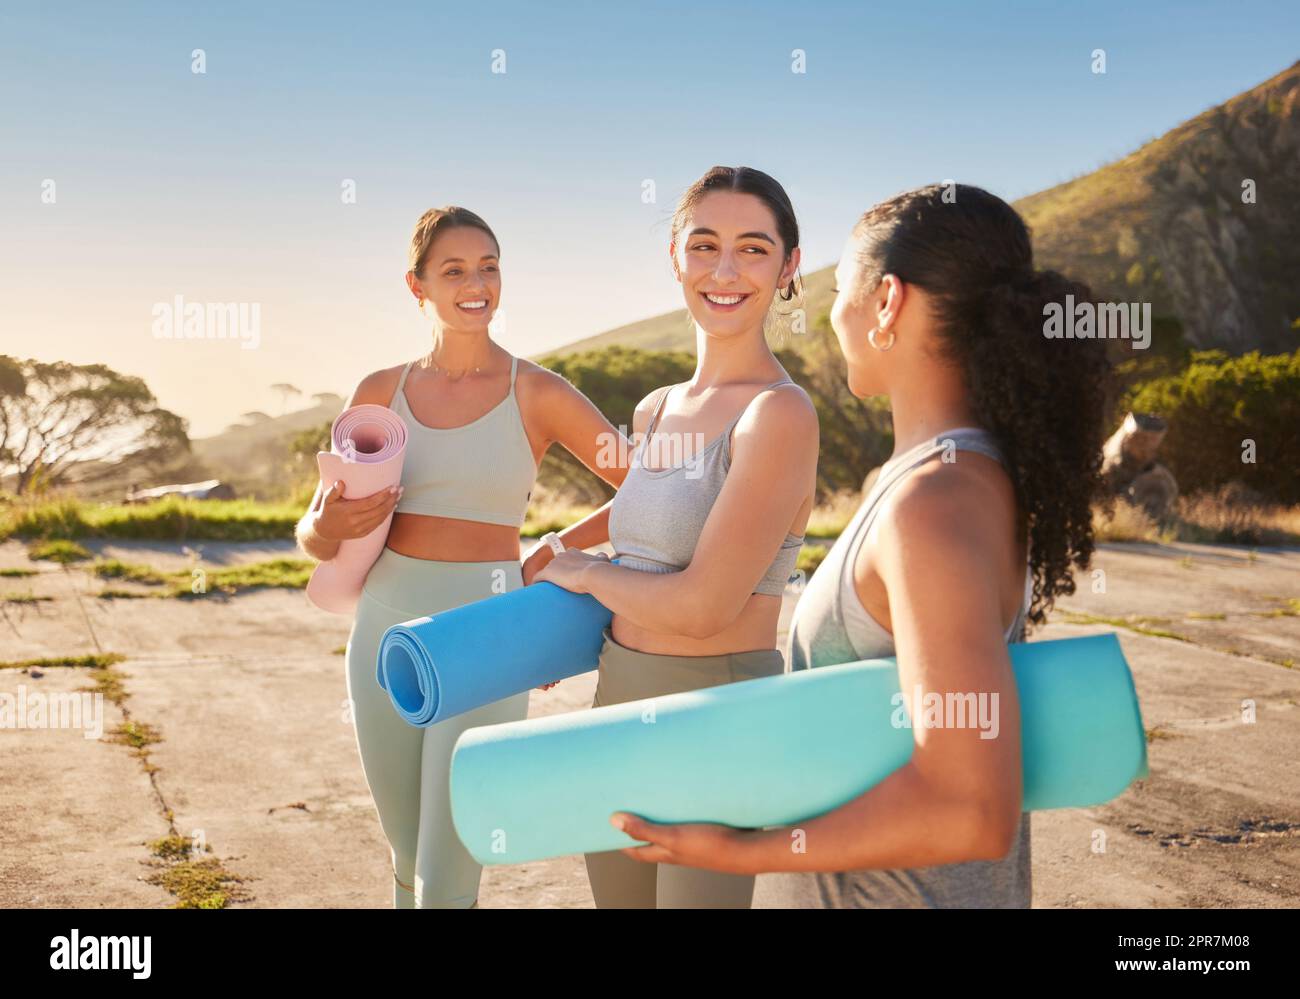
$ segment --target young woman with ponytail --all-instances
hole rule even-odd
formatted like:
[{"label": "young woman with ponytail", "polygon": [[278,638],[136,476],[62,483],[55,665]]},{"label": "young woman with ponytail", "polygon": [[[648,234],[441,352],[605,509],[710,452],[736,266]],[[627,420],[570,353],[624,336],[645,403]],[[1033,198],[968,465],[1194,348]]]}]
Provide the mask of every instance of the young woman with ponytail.
[{"label": "young woman with ponytail", "polygon": [[[715,166],[686,190],[673,213],[668,254],[696,329],[697,367],[691,381],[654,390],[635,410],[631,468],[610,505],[607,532],[619,562],[570,549],[555,556],[535,577],[577,592],[588,592],[613,612],[600,657],[594,708],[782,673],[786,667],[777,643],[783,592],[793,572],[815,493],[818,428],[816,412],[807,394],[788,377],[765,340],[764,328],[777,295],[788,301],[795,296],[800,255],[798,225],[790,199],[776,179],[754,168]],[[632,861],[614,850],[584,856],[597,908],[749,908],[753,877]]]},{"label": "young woman with ponytail", "polygon": [[[627,474],[625,466],[604,462],[604,453],[618,432],[591,402],[561,376],[511,354],[491,338],[490,325],[502,291],[500,245],[484,218],[460,206],[427,210],[417,222],[409,248],[406,284],[422,315],[431,319],[429,350],[420,358],[363,376],[347,404],[391,407],[408,427],[407,449],[399,488],[367,497],[344,497],[342,483],[321,483],[296,532],[302,551],[323,562],[334,557],[343,541],[364,537],[393,515],[383,550],[367,574],[345,652],[348,701],[362,767],[390,851],[393,908],[475,908],[482,870],[457,837],[450,812],[449,761],[457,738],[466,728],[524,719],[529,706],[526,690],[424,728],[406,724],[376,679],[376,659],[382,635],[390,626],[523,587],[537,568],[534,556],[520,563],[520,533],[540,462],[552,444],[560,444],[594,473],[617,487]],[[559,537],[572,546],[597,545],[607,539],[607,506],[566,529]]]},{"label": "young woman with ponytail", "polygon": [[1022,773],[1018,700],[1006,645],[1023,640],[1026,624],[1041,624],[1055,597],[1074,592],[1072,570],[1086,566],[1094,549],[1090,507],[1101,491],[1100,467],[1109,368],[1104,341],[1044,337],[1044,306],[1073,294],[1076,301],[1091,299],[1088,288],[1034,267],[1029,234],[1020,216],[1002,200],[976,187],[933,185],[904,193],[870,209],[856,226],[836,270],[837,294],[830,319],[847,363],[849,389],[858,397],[890,397],[896,447],[859,510],[810,581],[792,618],[789,668],[796,670],[894,654],[903,692],[997,694],[999,737],[986,740],[978,728],[915,728],[912,759],[872,789],[837,809],[789,827],[745,831],[712,824],[657,825],[619,812],[628,835],[651,844],[622,851],[635,859],[757,876],[754,907],[1029,907],[1031,900],[1029,816],[1021,811]]}]

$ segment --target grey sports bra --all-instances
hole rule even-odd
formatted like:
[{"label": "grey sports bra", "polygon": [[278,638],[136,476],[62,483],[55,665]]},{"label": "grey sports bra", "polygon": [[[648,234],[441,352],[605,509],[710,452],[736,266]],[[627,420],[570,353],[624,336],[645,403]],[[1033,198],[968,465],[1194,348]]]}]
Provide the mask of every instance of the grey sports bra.
[{"label": "grey sports bra", "polygon": [[[789,657],[790,671],[895,655],[894,636],[875,620],[859,600],[853,580],[853,566],[883,502],[905,478],[926,463],[949,452],[963,450],[980,453],[1006,464],[1004,455],[992,433],[980,428],[959,427],[935,436],[886,461],[868,495],[814,573],[800,599],[790,624]],[[1033,574],[1027,561],[1022,605],[1003,636],[1008,643],[1021,641],[1033,594]]]},{"label": "grey sports bra", "polygon": [[[613,500],[608,521],[610,542],[621,565],[649,572],[675,572],[690,565],[707,517],[720,492],[731,463],[731,432],[746,410],[742,409],[721,434],[684,462],[659,469],[648,469],[641,461],[672,385],[661,395],[645,433],[632,454],[630,469]],[[780,596],[790,579],[805,536],[789,533],[753,593]],[[790,383],[785,379],[764,388]]]}]

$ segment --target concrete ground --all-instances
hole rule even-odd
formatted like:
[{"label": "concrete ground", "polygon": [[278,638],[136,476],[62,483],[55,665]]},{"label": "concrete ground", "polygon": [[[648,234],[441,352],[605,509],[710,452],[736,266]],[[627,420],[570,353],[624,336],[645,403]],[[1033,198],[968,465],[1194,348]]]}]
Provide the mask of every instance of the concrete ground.
[{"label": "concrete ground", "polygon": [[[226,869],[242,877],[246,896],[231,907],[388,907],[391,903],[389,854],[359,765],[352,729],[346,718],[343,656],[351,620],[311,608],[301,591],[267,589],[231,598],[212,593],[195,600],[99,599],[104,584],[83,570],[28,560],[21,542],[0,543],[0,568],[36,569],[34,577],[0,579],[0,661],[106,652],[123,653],[124,700],[102,702],[105,734],[127,721],[154,727],[160,737],[145,756],[74,727],[0,727],[0,907],[166,907],[176,898],[145,879],[154,871],[148,844],[169,833],[201,838]],[[1300,552],[1187,545],[1104,545],[1076,595],[1062,601],[1039,639],[1117,630],[1135,677],[1150,742],[1151,776],[1105,806],[1033,814],[1034,906],[1039,907],[1294,907],[1300,904],[1300,709],[1300,628]],[[567,858],[484,871],[481,907],[591,907],[582,857]],[[169,568],[228,565],[294,554],[291,543],[88,544],[99,555]],[[90,682],[86,668],[56,667],[37,675],[0,668],[0,697],[73,692]],[[530,696],[531,717],[589,707],[596,677],[592,672]],[[782,617],[782,637],[796,598],[788,590]]]}]

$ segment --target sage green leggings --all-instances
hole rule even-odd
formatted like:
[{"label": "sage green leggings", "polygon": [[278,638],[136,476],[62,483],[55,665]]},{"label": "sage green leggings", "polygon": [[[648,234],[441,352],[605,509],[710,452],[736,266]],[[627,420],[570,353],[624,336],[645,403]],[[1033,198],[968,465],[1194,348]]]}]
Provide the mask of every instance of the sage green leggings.
[{"label": "sage green leggings", "polygon": [[[633,650],[615,642],[606,628],[592,708],[783,673],[783,655],[776,649],[707,656],[659,655]],[[636,861],[616,850],[584,854],[591,888],[597,908],[750,908],[755,877],[674,865]]]},{"label": "sage green leggings", "polygon": [[411,726],[398,715],[376,677],[378,644],[387,627],[523,586],[519,561],[449,562],[415,559],[384,548],[365,581],[347,648],[347,687],[363,771],[377,810],[381,828],[391,847],[394,908],[471,908],[477,901],[481,868],[461,844],[451,821],[448,785],[450,758],[457,737],[467,728],[523,719],[528,714],[528,690],[425,728]]}]

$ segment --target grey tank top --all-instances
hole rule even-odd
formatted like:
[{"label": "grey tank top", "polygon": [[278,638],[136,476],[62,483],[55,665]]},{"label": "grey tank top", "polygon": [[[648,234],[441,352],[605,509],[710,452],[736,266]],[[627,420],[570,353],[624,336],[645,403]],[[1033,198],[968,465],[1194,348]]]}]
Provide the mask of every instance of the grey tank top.
[{"label": "grey tank top", "polygon": [[[1006,463],[992,435],[979,428],[956,428],[928,440],[886,461],[863,503],[809,581],[799,601],[791,623],[787,667],[791,671],[895,655],[893,637],[863,607],[854,587],[852,567],[885,497],[916,468],[933,459],[967,449]],[[1029,908],[1031,900],[1030,814],[1022,813],[1017,835],[1007,856],[997,861],[977,861],[910,869],[868,869],[840,872],[782,872],[759,874],[755,881],[754,908]],[[1032,597],[1032,576],[1027,565],[1024,598],[1016,616],[1004,635],[1008,643],[1023,641],[1025,621]]]},{"label": "grey tank top", "polygon": [[[620,564],[637,570],[663,573],[683,570],[690,564],[708,516],[722,488],[731,462],[731,432],[744,414],[743,408],[718,437],[679,463],[655,468],[644,467],[643,458],[665,402],[673,387],[669,386],[661,395],[646,430],[632,454],[629,471],[612,502],[608,520],[609,539]],[[789,533],[753,592],[780,596],[791,578],[804,536]],[[651,457],[660,459],[669,448],[650,446]],[[761,390],[790,382],[784,379]]]}]

